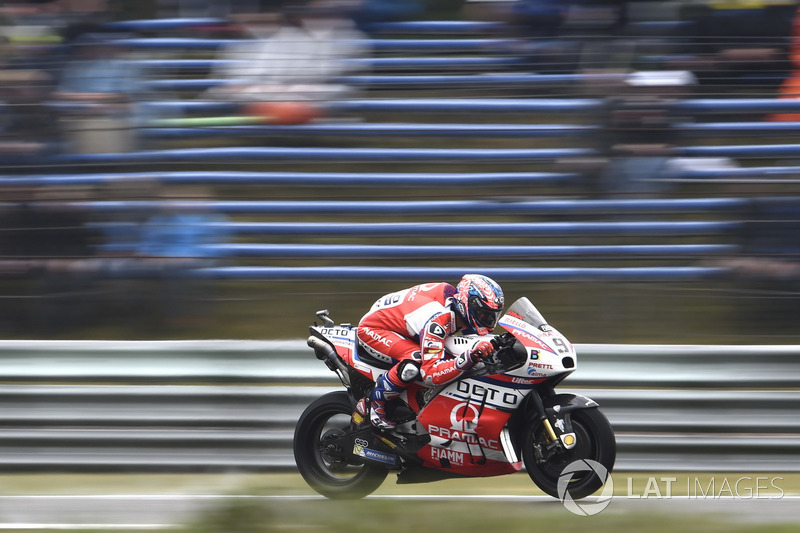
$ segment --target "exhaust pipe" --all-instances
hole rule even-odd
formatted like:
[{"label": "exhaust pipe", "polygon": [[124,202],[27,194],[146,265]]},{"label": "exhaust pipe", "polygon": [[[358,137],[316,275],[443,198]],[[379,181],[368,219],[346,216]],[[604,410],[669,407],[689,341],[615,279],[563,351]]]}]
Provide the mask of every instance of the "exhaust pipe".
[{"label": "exhaust pipe", "polygon": [[307,345],[313,349],[317,358],[323,361],[329,369],[335,372],[346,387],[350,388],[350,382],[348,368],[331,345],[315,336],[310,336],[307,341]]}]

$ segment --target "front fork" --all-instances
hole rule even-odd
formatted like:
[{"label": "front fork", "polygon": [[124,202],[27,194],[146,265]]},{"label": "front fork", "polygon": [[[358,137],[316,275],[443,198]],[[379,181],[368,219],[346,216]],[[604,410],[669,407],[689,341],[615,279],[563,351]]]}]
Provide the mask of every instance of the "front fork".
[{"label": "front fork", "polygon": [[[535,427],[540,423],[544,431],[544,442],[534,444],[534,452],[537,462],[542,463],[550,459],[553,455],[563,453],[575,447],[576,443],[576,437],[572,427],[570,411],[563,409],[561,405],[556,403],[547,407],[539,391],[535,390],[529,394],[529,427]],[[548,399],[555,398],[554,392],[549,389]]]}]

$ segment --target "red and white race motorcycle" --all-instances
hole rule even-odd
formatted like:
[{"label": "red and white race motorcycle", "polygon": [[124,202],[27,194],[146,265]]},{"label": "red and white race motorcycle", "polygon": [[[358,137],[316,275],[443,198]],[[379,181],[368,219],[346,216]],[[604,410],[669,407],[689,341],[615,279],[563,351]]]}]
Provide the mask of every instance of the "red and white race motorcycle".
[{"label": "red and white race motorcycle", "polygon": [[[575,348],[549,324],[527,298],[517,300],[497,324],[507,332],[489,336],[497,351],[487,362],[478,364],[455,381],[434,389],[413,383],[400,398],[387,404],[387,415],[398,424],[392,431],[380,431],[353,415],[357,401],[368,394],[378,376],[392,366],[359,350],[354,327],[348,324],[335,325],[325,310],[317,313],[324,324],[311,326],[308,344],[320,359],[338,375],[346,389],[321,396],[309,405],[299,419],[294,436],[294,455],[301,475],[314,490],[328,498],[359,498],[376,490],[391,471],[397,473],[397,483],[417,483],[462,476],[485,477],[516,473],[524,466],[534,483],[546,493],[563,499],[565,489],[574,500],[592,494],[605,483],[594,469],[572,469],[558,487],[566,466],[576,460],[594,460],[610,472],[616,459],[616,444],[612,428],[594,400],[575,394],[557,394],[553,388],[577,368]],[[449,337],[446,350],[455,357],[486,337],[467,335]]]}]

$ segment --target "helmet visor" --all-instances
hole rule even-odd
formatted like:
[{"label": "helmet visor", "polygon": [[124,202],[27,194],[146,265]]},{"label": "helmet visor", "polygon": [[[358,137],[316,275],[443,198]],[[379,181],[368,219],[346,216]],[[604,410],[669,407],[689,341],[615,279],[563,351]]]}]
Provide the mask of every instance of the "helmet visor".
[{"label": "helmet visor", "polygon": [[475,296],[471,296],[469,300],[470,314],[476,324],[482,327],[485,327],[491,330],[495,328],[500,317],[502,310],[500,309],[497,310],[489,308],[481,299]]}]

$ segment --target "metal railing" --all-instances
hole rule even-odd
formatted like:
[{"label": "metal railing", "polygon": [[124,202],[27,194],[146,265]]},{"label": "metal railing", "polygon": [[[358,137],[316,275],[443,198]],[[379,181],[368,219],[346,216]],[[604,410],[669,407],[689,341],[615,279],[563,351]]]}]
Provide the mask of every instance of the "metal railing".
[{"label": "metal railing", "polygon": [[[8,341],[0,343],[0,365],[7,384],[0,389],[0,471],[261,471],[294,471],[291,445],[294,426],[304,407],[321,394],[340,387],[335,376],[317,360],[302,340],[293,341],[172,341],[156,342]],[[621,470],[776,471],[800,471],[800,422],[796,415],[800,402],[800,346],[581,345],[577,345],[580,366],[559,389],[581,393],[596,399],[616,430],[619,450],[617,468]]]}]

